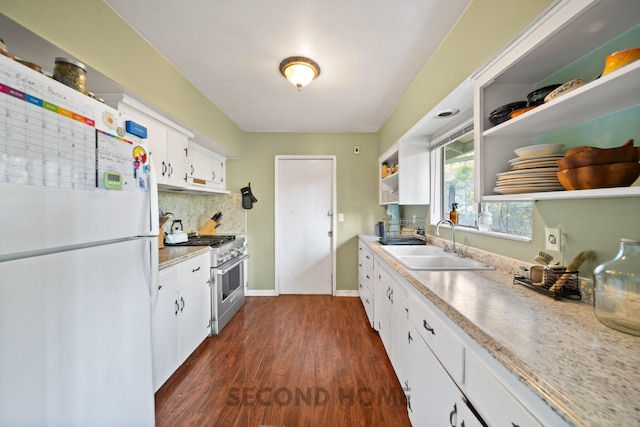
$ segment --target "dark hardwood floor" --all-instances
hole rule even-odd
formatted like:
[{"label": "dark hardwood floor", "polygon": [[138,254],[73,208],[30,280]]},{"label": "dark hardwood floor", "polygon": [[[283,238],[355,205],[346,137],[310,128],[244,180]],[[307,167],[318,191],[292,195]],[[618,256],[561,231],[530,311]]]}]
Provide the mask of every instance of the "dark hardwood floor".
[{"label": "dark hardwood floor", "polygon": [[396,378],[377,333],[371,329],[359,298],[323,296],[284,295],[277,297],[248,297],[245,305],[218,336],[208,338],[156,394],[156,426],[245,426],[249,427],[270,426],[287,427],[410,426],[403,391]]}]

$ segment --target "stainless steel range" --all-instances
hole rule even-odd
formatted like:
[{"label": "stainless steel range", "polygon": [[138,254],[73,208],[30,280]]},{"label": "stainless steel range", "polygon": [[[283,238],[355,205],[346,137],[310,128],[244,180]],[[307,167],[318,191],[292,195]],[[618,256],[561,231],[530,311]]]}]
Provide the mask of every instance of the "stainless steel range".
[{"label": "stainless steel range", "polygon": [[217,235],[213,236],[205,236],[189,237],[189,241],[173,244],[167,244],[167,246],[211,246],[211,335],[218,334],[243,305],[245,300],[244,291],[246,280],[246,261],[248,257],[245,238],[231,235]]}]

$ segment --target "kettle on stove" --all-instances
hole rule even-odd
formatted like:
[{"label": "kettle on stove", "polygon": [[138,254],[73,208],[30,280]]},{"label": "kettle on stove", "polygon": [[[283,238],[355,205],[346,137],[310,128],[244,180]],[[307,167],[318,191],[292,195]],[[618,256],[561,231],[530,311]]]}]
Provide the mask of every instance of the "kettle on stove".
[{"label": "kettle on stove", "polygon": [[178,220],[173,220],[171,226],[171,233],[165,237],[165,242],[169,244],[181,243],[188,241],[188,237],[186,232],[184,232],[182,222],[179,218]]}]

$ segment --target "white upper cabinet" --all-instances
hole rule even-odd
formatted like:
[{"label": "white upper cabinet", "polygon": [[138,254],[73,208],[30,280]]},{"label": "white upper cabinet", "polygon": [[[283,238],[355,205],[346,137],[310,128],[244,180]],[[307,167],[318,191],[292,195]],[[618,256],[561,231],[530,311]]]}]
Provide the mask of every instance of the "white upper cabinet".
[{"label": "white upper cabinet", "polygon": [[429,204],[429,151],[427,143],[408,143],[400,142],[393,146],[379,158],[380,174],[380,182],[379,201],[381,205],[393,204],[412,205],[420,205]]},{"label": "white upper cabinet", "polygon": [[225,188],[225,158],[189,140],[194,137],[194,133],[133,99],[123,94],[102,95],[108,104],[125,113],[135,120],[140,120],[147,128],[148,138],[150,145],[151,157],[156,175],[159,189],[167,191],[228,193]]},{"label": "white upper cabinet", "polygon": [[217,154],[191,141],[189,143],[187,172],[188,180],[188,184],[193,187],[202,189],[206,191],[225,190],[225,159]]},{"label": "white upper cabinet", "polygon": [[[476,143],[476,196],[479,201],[557,199],[640,195],[640,186],[586,190],[534,192],[523,194],[499,194],[495,192],[496,174],[510,170],[509,160],[516,157],[514,149],[536,144],[561,143],[565,145],[564,149],[585,145],[605,148],[619,146],[633,138],[638,146],[640,136],[640,60],[601,77],[606,57],[613,52],[640,47],[640,3],[636,0],[568,0],[559,2],[510,45],[493,61],[473,78],[474,88],[474,135]],[[488,119],[490,112],[502,105],[527,99],[527,94],[536,89],[552,84],[561,84],[580,77],[587,83],[583,86],[506,122],[493,126]]]}]

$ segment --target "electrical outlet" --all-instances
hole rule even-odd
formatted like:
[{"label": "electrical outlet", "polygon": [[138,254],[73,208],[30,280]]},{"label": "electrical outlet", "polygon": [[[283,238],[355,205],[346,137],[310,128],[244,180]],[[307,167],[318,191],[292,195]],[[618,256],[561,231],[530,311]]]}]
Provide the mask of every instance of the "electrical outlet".
[{"label": "electrical outlet", "polygon": [[338,216],[338,222],[344,222],[344,215],[343,213],[339,213]]},{"label": "electrical outlet", "polygon": [[555,228],[545,227],[545,246],[546,250],[561,252],[561,246],[562,236],[560,228]]},{"label": "electrical outlet", "polygon": [[360,153],[360,146],[356,145],[355,147],[354,145],[354,153],[355,155],[359,155]]}]

